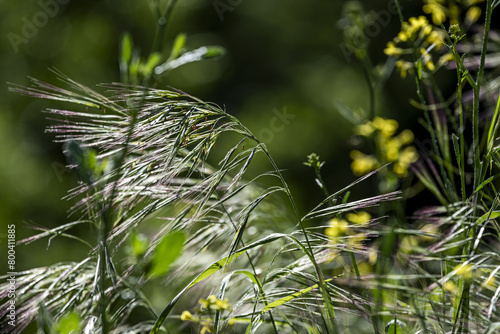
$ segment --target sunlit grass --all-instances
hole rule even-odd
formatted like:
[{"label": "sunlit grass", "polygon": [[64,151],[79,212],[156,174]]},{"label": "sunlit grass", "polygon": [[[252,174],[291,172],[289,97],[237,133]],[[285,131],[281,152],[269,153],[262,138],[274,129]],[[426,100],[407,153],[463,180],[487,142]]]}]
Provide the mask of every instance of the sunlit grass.
[{"label": "sunlit grass", "polygon": [[[42,333],[236,333],[494,333],[499,330],[500,316],[497,310],[500,296],[500,246],[498,174],[500,163],[498,136],[500,97],[489,111],[483,108],[491,99],[480,102],[482,87],[495,84],[485,73],[491,15],[498,2],[486,2],[484,32],[470,37],[482,40],[476,68],[466,68],[456,45],[472,47],[457,25],[447,32],[435,22],[444,23],[448,13],[433,18],[433,25],[423,17],[405,19],[399,9],[402,29],[384,51],[391,57],[405,56],[404,69],[392,57],[378,73],[389,73],[396,67],[402,76],[414,78],[419,101],[411,103],[422,110],[422,123],[429,133],[430,145],[423,149],[409,128],[398,131],[398,121],[383,117],[377,95],[388,75],[376,76],[366,47],[353,51],[366,68],[374,102],[370,111],[354,111],[342,104],[343,115],[353,122],[353,141],[364,146],[351,152],[353,178],[332,190],[325,184],[322,168],[326,162],[313,152],[304,163],[313,169],[315,181],[325,198],[308,212],[300,212],[296,197],[265,144],[238,119],[216,104],[202,101],[182,91],[154,88],[155,74],[194,57],[181,51],[186,35],[179,35],[167,59],[154,52],[144,60],[134,56],[131,36],[123,37],[120,67],[125,84],[103,84],[99,93],[54,70],[64,86],[60,87],[32,79],[32,87],[11,87],[16,93],[56,101],[57,108],[46,110],[55,123],[48,130],[62,146],[70,167],[78,173],[81,181],[66,197],[74,202],[72,220],[20,242],[27,243],[44,238],[68,238],[88,252],[82,260],[26,270],[16,277],[17,326],[9,328],[8,301],[0,305],[0,327],[16,334],[35,322]],[[455,103],[446,103],[434,77],[445,62],[432,63],[432,58],[444,51],[447,61],[455,61],[458,82]],[[345,6],[344,39],[365,28],[367,18],[360,5],[352,2]],[[406,213],[404,207],[410,196],[423,188],[441,204]],[[372,197],[356,198],[356,185],[367,181],[375,185]],[[252,170],[256,159],[267,160],[269,171],[255,175]],[[467,6],[467,23],[474,24],[477,14],[476,6]],[[86,238],[71,233],[75,226],[91,231]],[[214,164],[214,147],[228,148]],[[163,14],[158,10],[158,16],[167,19],[176,1],[172,1]],[[463,90],[471,90],[473,101],[463,99]],[[2,284],[1,298],[7,300],[7,284]],[[194,52],[196,62],[211,55]],[[408,185],[408,176],[413,172],[418,180]],[[424,11],[437,4],[426,1]],[[159,289],[148,289],[154,282]]]}]

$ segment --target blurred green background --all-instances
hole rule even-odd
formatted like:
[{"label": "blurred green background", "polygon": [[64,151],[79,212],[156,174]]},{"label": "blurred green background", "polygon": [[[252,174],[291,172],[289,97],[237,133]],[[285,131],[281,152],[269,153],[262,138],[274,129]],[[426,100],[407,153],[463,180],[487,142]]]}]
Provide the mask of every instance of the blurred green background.
[{"label": "blurred green background", "polygon": [[[162,77],[159,88],[172,86],[205,100],[215,102],[237,116],[266,143],[290,184],[303,213],[323,198],[321,190],[315,185],[313,170],[301,164],[309,153],[316,151],[325,162],[324,178],[331,191],[339,189],[356,179],[349,170],[352,126],[335,108],[335,101],[340,100],[353,109],[367,109],[369,105],[368,87],[360,64],[352,56],[349,62],[341,50],[342,35],[337,26],[345,1],[251,0],[232,1],[180,0],[168,25],[164,46],[165,52],[169,52],[174,37],[181,32],[188,33],[187,48],[193,49],[203,45],[222,45],[226,50],[225,55],[216,59],[186,65]],[[120,81],[118,62],[119,42],[122,34],[128,30],[144,56],[150,53],[155,31],[155,24],[149,0],[78,1],[74,0],[35,0],[14,1],[0,0],[0,21],[2,36],[0,43],[0,181],[0,240],[4,244],[7,224],[16,224],[18,240],[35,233],[29,225],[53,227],[78,217],[68,217],[67,211],[73,202],[61,199],[77,181],[77,177],[64,168],[65,161],[60,144],[52,142],[53,137],[43,131],[51,123],[41,111],[48,107],[58,108],[57,103],[28,98],[8,92],[8,84],[29,85],[29,76],[58,85],[57,77],[48,69],[56,68],[75,80],[102,91],[96,84]],[[65,260],[78,259],[80,250],[64,238],[55,238],[48,247],[47,239],[17,249],[17,271]],[[411,78],[403,80],[393,73],[382,97],[384,104],[383,116],[397,119],[403,128],[418,128],[416,120],[421,114],[409,106],[408,99],[414,96],[414,86]],[[400,26],[398,16],[391,15],[386,25],[368,41],[373,64],[386,61],[383,50],[387,41],[394,37]],[[387,9],[388,1],[363,1],[364,9],[376,12]],[[280,130],[269,133],[277,111],[293,116],[277,124]],[[408,13],[420,11],[420,3],[401,1]],[[370,184],[359,186],[359,197],[370,193]],[[229,4],[230,9],[222,12],[218,6],[220,2]],[[267,165],[255,165],[257,171],[268,169]],[[30,31],[28,26],[34,23],[39,25]],[[7,260],[2,259],[1,269]]]}]

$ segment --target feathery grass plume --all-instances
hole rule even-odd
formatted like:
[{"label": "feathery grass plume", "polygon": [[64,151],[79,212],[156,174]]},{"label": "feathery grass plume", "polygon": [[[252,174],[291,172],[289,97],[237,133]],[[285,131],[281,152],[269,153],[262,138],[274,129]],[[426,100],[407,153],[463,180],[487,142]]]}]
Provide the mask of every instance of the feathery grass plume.
[{"label": "feathery grass plume", "polygon": [[[47,111],[57,123],[47,129],[63,146],[71,168],[78,169],[81,181],[66,197],[76,201],[70,212],[81,217],[73,222],[40,233],[23,241],[27,243],[56,234],[73,238],[89,249],[89,256],[79,263],[61,263],[20,273],[18,279],[19,289],[26,292],[18,301],[18,333],[36,318],[41,306],[57,322],[72,311],[78,318],[80,327],[89,332],[102,333],[114,332],[141,333],[158,331],[178,300],[194,286],[202,283],[209,289],[218,289],[217,298],[228,301],[234,306],[225,313],[217,311],[207,328],[220,331],[229,326],[246,326],[253,332],[264,327],[275,332],[301,331],[308,323],[302,320],[316,318],[320,328],[333,328],[333,321],[328,314],[329,302],[361,315],[369,301],[355,293],[338,288],[334,279],[324,277],[320,265],[329,259],[331,250],[326,237],[302,226],[303,220],[322,219],[396,199],[398,192],[348,203],[338,201],[351,187],[370,176],[373,172],[330,196],[301,219],[285,180],[263,144],[238,120],[214,104],[203,102],[178,90],[165,90],[117,84],[102,85],[111,91],[109,98],[58,73],[60,79],[73,90],[67,90],[33,79],[33,87],[12,87],[13,92],[72,104],[74,109],[51,109]],[[159,316],[140,289],[152,278],[165,274],[166,283],[180,291]],[[158,271],[152,270],[166,240],[175,241],[177,231],[181,231],[181,243],[176,255]],[[262,154],[269,160],[272,170],[246,181],[245,175],[255,157]],[[72,235],[67,231],[81,223],[99,231],[96,240],[85,240]],[[216,144],[228,151],[216,167],[207,162]],[[150,316],[135,324],[129,323],[129,315],[138,307],[144,308]],[[135,242],[135,258],[119,258]],[[192,276],[194,271],[199,273],[184,289],[176,283]],[[195,255],[209,252],[213,263]],[[147,240],[141,243],[137,233],[145,234]],[[270,180],[267,188],[260,185],[265,178]],[[291,201],[284,205],[280,193]],[[0,309],[3,315],[7,311],[5,303]],[[301,318],[293,316],[299,310]]]}]

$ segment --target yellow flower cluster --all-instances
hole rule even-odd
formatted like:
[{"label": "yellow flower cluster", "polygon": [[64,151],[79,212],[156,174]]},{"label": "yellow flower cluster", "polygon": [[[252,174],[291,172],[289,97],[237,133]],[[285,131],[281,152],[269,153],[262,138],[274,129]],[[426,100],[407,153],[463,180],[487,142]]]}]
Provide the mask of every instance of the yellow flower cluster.
[{"label": "yellow flower cluster", "polygon": [[[469,282],[475,279],[477,283],[478,281],[483,280],[480,286],[484,289],[495,291],[498,287],[498,285],[494,275],[490,272],[488,270],[475,268],[473,264],[468,263],[468,264],[463,263],[458,265],[454,268],[455,272],[455,276],[443,284],[442,288],[451,294],[451,296],[456,297],[459,295],[459,289],[455,283],[456,283],[458,279],[462,279]],[[484,274],[488,275],[484,278]],[[482,271],[483,275],[480,274]]]},{"label": "yellow flower cluster", "polygon": [[465,17],[465,24],[469,26],[477,21],[481,14],[481,10],[477,5],[485,0],[455,0],[451,1],[441,0],[424,0],[423,11],[432,17],[433,24],[439,26],[449,18],[451,24],[459,24],[461,13],[461,7],[467,10]]},{"label": "yellow flower cluster", "polygon": [[381,165],[388,162],[393,163],[393,171],[399,177],[405,177],[411,164],[418,160],[418,155],[414,146],[407,146],[414,141],[413,133],[409,130],[402,131],[399,135],[395,136],[397,130],[399,125],[395,120],[381,118],[375,116],[374,120],[358,126],[355,129],[355,133],[366,137],[370,137],[374,136],[376,147],[378,153],[376,157],[372,155],[367,155],[357,150],[351,151],[350,156],[353,160],[351,164],[351,168],[354,174],[358,176],[363,175],[375,169]]},{"label": "yellow flower cluster", "polygon": [[469,281],[473,278],[474,274],[474,266],[471,264],[467,264],[463,263],[458,265],[454,268],[456,270],[456,274],[459,278],[463,278],[465,281]]},{"label": "yellow flower cluster", "polygon": [[[205,299],[199,299],[200,308],[196,312],[201,315],[206,315],[206,317],[201,317],[195,316],[188,311],[183,311],[180,318],[183,321],[189,321],[195,323],[197,323],[201,325],[200,333],[203,334],[210,333],[214,333],[215,330],[212,325],[213,320],[209,315],[214,311],[227,311],[231,312],[231,306],[227,299],[222,300],[218,298],[214,295],[210,295]],[[227,323],[231,326],[234,325],[235,321],[234,319],[229,319]]]},{"label": "yellow flower cluster", "polygon": [[421,243],[437,241],[439,237],[440,233],[437,226],[434,224],[427,224],[423,226],[418,230],[422,233],[421,234],[415,235],[407,235],[402,238],[400,244],[400,250],[404,253],[412,253]]},{"label": "yellow flower cluster", "polygon": [[199,302],[201,306],[201,310],[206,309],[218,311],[226,310],[230,310],[231,309],[231,305],[229,304],[227,299],[222,300],[218,299],[215,295],[211,295],[204,299],[200,299]]},{"label": "yellow flower cluster", "polygon": [[350,152],[350,156],[353,161],[351,164],[351,169],[355,175],[359,176],[367,173],[374,170],[379,167],[379,162],[375,157],[371,155],[367,155],[357,150],[353,150]]},{"label": "yellow flower cluster", "polygon": [[[422,63],[428,70],[432,72],[448,62],[452,59],[451,54],[446,54],[439,59],[437,67],[434,63],[430,51],[433,50],[439,50],[443,44],[443,40],[445,36],[443,31],[431,25],[425,16],[420,16],[417,18],[412,16],[407,22],[403,22],[401,30],[398,34],[392,41],[388,42],[384,52],[387,55],[399,58],[396,63],[396,67],[404,79],[408,73],[413,74],[415,65],[412,60],[411,62],[401,58],[405,55],[409,55],[414,54],[414,47],[420,52],[414,55],[421,59]],[[404,49],[403,45],[407,46]]]},{"label": "yellow flower cluster", "polygon": [[347,220],[334,218],[329,221],[329,226],[325,230],[325,235],[329,236],[331,244],[337,244],[340,238],[346,237],[347,245],[351,248],[362,248],[362,243],[366,238],[366,234],[362,233],[356,233],[349,229],[349,222],[350,222],[356,225],[364,225],[368,224],[371,218],[370,214],[364,211],[356,213],[350,213],[345,216]]},{"label": "yellow flower cluster", "polygon": [[497,286],[496,280],[494,276],[489,276],[482,282],[481,286],[487,289],[494,290],[498,287]]}]

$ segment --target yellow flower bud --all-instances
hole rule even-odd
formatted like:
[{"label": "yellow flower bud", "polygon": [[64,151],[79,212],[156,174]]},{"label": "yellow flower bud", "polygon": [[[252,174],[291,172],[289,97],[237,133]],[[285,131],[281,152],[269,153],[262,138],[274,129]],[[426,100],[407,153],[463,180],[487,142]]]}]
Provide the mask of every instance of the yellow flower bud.
[{"label": "yellow flower bud", "polygon": [[458,289],[455,284],[451,281],[446,281],[443,286],[444,290],[448,291],[449,292],[454,295],[457,295],[458,293]]},{"label": "yellow flower bud", "polygon": [[410,36],[409,35],[406,31],[401,31],[398,33],[398,37],[400,41],[405,42],[409,39]]},{"label": "yellow flower bud", "polygon": [[438,61],[438,65],[439,67],[443,65],[445,65],[454,60],[454,57],[452,53],[446,53],[440,57]]},{"label": "yellow flower bud", "polygon": [[442,5],[435,3],[431,3],[423,6],[423,11],[428,14],[431,14],[433,23],[437,26],[439,26],[446,20],[446,16],[445,9]]},{"label": "yellow flower bud", "polygon": [[345,235],[348,230],[348,224],[346,220],[340,219],[341,220],[334,218],[329,221],[329,227],[325,229],[325,234],[330,237],[335,238],[339,236]]},{"label": "yellow flower bud", "polygon": [[194,319],[193,315],[188,311],[183,311],[180,318],[183,321],[190,321]]},{"label": "yellow flower bud", "polygon": [[368,212],[364,211],[360,211],[362,212],[354,213],[348,213],[346,216],[347,219],[351,222],[357,224],[364,224],[368,223],[371,218],[371,216]]},{"label": "yellow flower bud", "polygon": [[404,253],[411,253],[418,244],[418,239],[414,236],[409,235],[404,237],[403,237],[400,243],[400,250]]},{"label": "yellow flower bud", "polygon": [[364,136],[370,136],[375,130],[375,129],[371,122],[367,122],[366,124],[362,124],[355,127],[354,132],[357,134]]},{"label": "yellow flower bud", "polygon": [[363,242],[366,238],[366,234],[364,233],[359,233],[349,237],[347,243],[351,248],[362,248],[363,244]]},{"label": "yellow flower bud", "polygon": [[396,67],[399,71],[401,76],[403,79],[406,78],[408,70],[409,71],[411,71],[411,67],[412,67],[411,63],[407,62],[403,60],[398,60],[395,65],[396,65]]},{"label": "yellow flower bud", "polygon": [[481,285],[485,288],[489,289],[494,290],[497,288],[496,280],[494,276],[489,276],[491,277],[486,278],[484,282]]},{"label": "yellow flower bud", "polygon": [[367,173],[376,169],[379,165],[379,164],[376,158],[370,155],[366,155],[359,151],[354,150],[350,152],[350,157],[354,160],[351,164],[351,169],[355,175],[359,176]]},{"label": "yellow flower bud", "polygon": [[399,140],[395,138],[388,140],[381,143],[381,148],[384,153],[386,161],[393,162],[397,160],[399,156],[400,152],[401,144]]},{"label": "yellow flower bud", "polygon": [[405,129],[397,137],[401,144],[404,145],[410,144],[414,140],[414,136],[411,130]]},{"label": "yellow flower bud", "polygon": [[474,268],[473,265],[463,263],[465,264],[461,264],[457,265],[454,269],[456,270],[456,275],[462,278],[467,281],[471,280],[473,277],[473,272]]},{"label": "yellow flower bud", "polygon": [[397,48],[394,42],[388,42],[386,48],[384,51],[385,54],[390,56],[392,55],[397,56],[401,55],[403,50],[399,48]]},{"label": "yellow flower bud", "polygon": [[386,119],[379,117],[375,117],[373,121],[373,125],[381,132],[383,136],[388,137],[392,136],[395,132],[399,126],[397,121],[390,119]]},{"label": "yellow flower bud", "polygon": [[480,18],[481,14],[481,10],[479,7],[475,6],[474,6],[470,8],[469,9],[466,14],[465,21],[468,25],[471,25],[473,23],[474,23]]},{"label": "yellow flower bud", "polygon": [[428,235],[423,235],[419,237],[424,241],[433,242],[431,241],[436,241],[436,240],[439,236],[439,232],[437,226],[433,224],[426,224],[419,230],[421,231],[427,234]]}]

